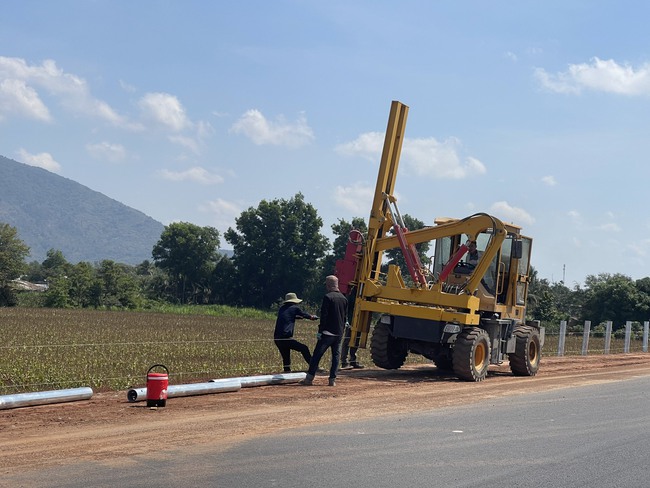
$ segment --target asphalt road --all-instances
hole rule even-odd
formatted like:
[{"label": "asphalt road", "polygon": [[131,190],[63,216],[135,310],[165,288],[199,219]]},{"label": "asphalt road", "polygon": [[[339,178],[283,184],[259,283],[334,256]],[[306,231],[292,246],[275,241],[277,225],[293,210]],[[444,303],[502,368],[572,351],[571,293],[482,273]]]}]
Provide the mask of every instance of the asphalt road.
[{"label": "asphalt road", "polygon": [[287,431],[236,445],[227,450],[202,446],[172,452],[161,450],[158,456],[136,457],[110,463],[85,463],[34,471],[0,479],[0,486],[23,487],[180,487],[337,487],[373,488],[382,487],[434,487],[459,488],[495,486],[532,487],[647,488],[650,484],[648,472],[648,448],[650,444],[650,376],[625,381],[495,399],[483,404],[433,410],[425,414],[387,417],[364,421],[361,413],[356,421]]}]

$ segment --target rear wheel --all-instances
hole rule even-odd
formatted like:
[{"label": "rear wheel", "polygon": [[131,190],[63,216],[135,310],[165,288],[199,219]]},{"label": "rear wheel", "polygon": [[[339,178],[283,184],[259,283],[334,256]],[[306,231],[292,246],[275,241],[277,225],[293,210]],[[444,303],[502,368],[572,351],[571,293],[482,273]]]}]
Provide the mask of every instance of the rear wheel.
[{"label": "rear wheel", "polygon": [[408,349],[404,341],[392,336],[390,327],[386,324],[380,322],[375,325],[371,340],[371,348],[370,346],[371,358],[376,366],[386,369],[399,369],[404,363],[408,354]]},{"label": "rear wheel", "polygon": [[455,374],[462,380],[478,382],[483,380],[487,376],[490,354],[490,342],[488,333],[484,330],[477,327],[470,327],[462,331],[457,337],[453,353],[453,369]]},{"label": "rear wheel", "polygon": [[539,331],[534,327],[521,325],[515,328],[514,334],[516,337],[516,346],[515,353],[509,354],[510,367],[512,372],[515,376],[535,376],[539,368],[541,353]]}]

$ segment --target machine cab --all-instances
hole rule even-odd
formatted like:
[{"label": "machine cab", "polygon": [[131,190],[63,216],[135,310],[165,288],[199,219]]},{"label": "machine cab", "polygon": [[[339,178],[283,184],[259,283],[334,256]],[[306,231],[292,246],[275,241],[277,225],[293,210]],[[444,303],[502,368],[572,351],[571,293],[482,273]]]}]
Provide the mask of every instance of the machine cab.
[{"label": "machine cab", "polygon": [[[477,235],[475,241],[471,241],[466,234],[462,234],[443,237],[435,240],[435,252],[431,270],[434,276],[439,276],[445,266],[461,246],[465,245],[468,250],[445,279],[442,289],[447,293],[471,293],[480,298],[482,311],[500,312],[510,316],[507,310],[514,311],[514,307],[525,307],[526,301],[532,242],[531,238],[520,235],[520,228],[511,224],[506,224],[507,234],[496,254],[492,258],[486,272],[482,275],[478,289],[473,292],[465,290],[464,286],[470,279],[480,260],[490,258],[484,254],[492,236],[491,230],[487,229]],[[514,315],[521,315],[521,310]]]}]

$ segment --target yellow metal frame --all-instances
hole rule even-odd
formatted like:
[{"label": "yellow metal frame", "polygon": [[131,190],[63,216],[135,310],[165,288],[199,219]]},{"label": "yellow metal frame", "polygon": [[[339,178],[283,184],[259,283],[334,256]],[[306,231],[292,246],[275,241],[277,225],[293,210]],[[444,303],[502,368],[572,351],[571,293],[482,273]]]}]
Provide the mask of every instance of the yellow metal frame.
[{"label": "yellow metal frame", "polygon": [[[434,277],[425,285],[418,284],[407,288],[398,266],[390,265],[386,276],[380,276],[383,252],[400,246],[397,236],[386,236],[394,223],[389,204],[396,201],[393,195],[408,111],[408,107],[400,102],[392,101],[368,228],[368,234],[363,252],[359,259],[355,277],[356,297],[351,325],[353,337],[358,337],[358,347],[366,347],[373,312],[393,315],[455,323],[465,326],[478,325],[480,320],[479,307],[485,308],[485,299],[476,296],[482,278],[488,270],[493,259],[498,253],[508,233],[519,235],[519,227],[510,224],[506,225],[495,217],[485,214],[478,214],[462,219],[449,219],[437,220],[435,226],[407,232],[405,236],[408,244],[412,245],[446,237],[464,234],[473,239],[482,232],[490,232],[492,237],[479,262],[460,293],[446,293],[443,289],[443,283]],[[495,295],[486,308],[507,316],[523,316],[524,307],[499,305]],[[519,274],[511,270],[509,288],[513,300],[508,299],[505,303],[516,304],[516,286]]]}]

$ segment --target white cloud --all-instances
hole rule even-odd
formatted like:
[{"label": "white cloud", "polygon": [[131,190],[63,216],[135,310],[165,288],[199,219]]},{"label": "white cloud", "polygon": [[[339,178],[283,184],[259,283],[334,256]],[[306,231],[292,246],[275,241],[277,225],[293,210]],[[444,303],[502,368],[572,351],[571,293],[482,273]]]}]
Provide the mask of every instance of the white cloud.
[{"label": "white cloud", "polygon": [[522,209],[512,206],[505,201],[501,201],[492,204],[490,212],[504,221],[518,225],[524,226],[533,224],[535,220],[529,213]]},{"label": "white cloud", "polygon": [[632,241],[625,246],[638,257],[646,257],[648,254],[648,249],[650,245],[650,239],[645,239],[641,241]]},{"label": "white cloud", "polygon": [[547,176],[542,177],[541,181],[545,184],[549,186],[554,186],[558,183],[557,182],[554,176],[549,175]]},{"label": "white cloud", "polygon": [[303,146],[311,142],[314,138],[313,130],[308,125],[304,116],[301,114],[297,120],[292,123],[285,121],[283,117],[280,117],[274,122],[267,120],[261,112],[253,109],[248,111],[239,118],[231,127],[230,131],[236,134],[242,134],[247,137],[256,145],[268,145],[266,144],[295,148]]},{"label": "white cloud", "polygon": [[617,233],[621,231],[621,230],[620,226],[616,223],[612,222],[610,223],[606,223],[599,226],[598,229],[602,231],[609,232],[615,232]]},{"label": "white cloud", "polygon": [[93,97],[85,80],[58,68],[54,60],[44,60],[41,65],[30,65],[23,59],[0,56],[0,79],[3,79],[3,105],[19,106],[25,109],[32,109],[28,112],[30,117],[48,121],[51,117],[44,115],[49,112],[42,99],[38,90],[43,90],[54,96],[63,107],[73,113],[101,119],[113,124],[133,128],[124,118],[119,115],[106,103]]},{"label": "white cloud", "polygon": [[577,221],[578,220],[580,220],[581,216],[579,212],[575,210],[570,210],[567,214],[570,218]]},{"label": "white cloud", "polygon": [[[415,139],[405,138],[402,147],[401,161],[419,176],[427,176],[437,179],[461,179],[486,173],[486,166],[476,158],[469,156],[464,158],[459,154],[462,150],[462,146],[458,138],[450,138],[442,143],[432,137]],[[377,132],[363,133],[354,141],[336,146],[335,150],[339,153],[348,156],[358,156],[376,162],[380,161],[384,140],[384,134]]]},{"label": "white cloud", "polygon": [[98,143],[86,145],[86,149],[91,156],[97,159],[107,160],[111,162],[118,162],[123,161],[126,157],[126,149],[120,144],[113,144],[105,141]]},{"label": "white cloud", "polygon": [[574,94],[579,94],[585,89],[595,91],[628,95],[650,95],[650,63],[645,63],[636,68],[626,64],[620,64],[613,60],[604,60],[594,57],[590,63],[573,64],[564,72],[550,74],[540,67],[535,70],[535,76],[544,88],[557,93]]},{"label": "white cloud", "polygon": [[229,227],[234,227],[236,218],[241,214],[242,210],[238,205],[232,202],[229,202],[220,198],[206,202],[198,207],[200,212],[212,214],[215,222],[215,227],[225,230]]},{"label": "white cloud", "polygon": [[52,118],[48,109],[42,101],[36,91],[31,87],[27,86],[23,80],[11,79],[5,79],[0,84],[0,120],[4,119],[10,114],[14,114],[47,122],[51,121]]},{"label": "white cloud", "polygon": [[188,118],[182,105],[176,96],[165,93],[146,93],[140,100],[138,104],[145,118],[152,120],[157,123],[174,132],[179,132],[192,127],[192,123]]},{"label": "white cloud", "polygon": [[166,170],[161,170],[160,173],[163,178],[172,181],[191,181],[205,185],[218,184],[224,182],[223,178],[219,175],[212,173],[201,167],[194,167],[185,171],[177,172]]},{"label": "white cloud", "polygon": [[357,216],[365,216],[369,208],[369,202],[372,202],[374,197],[374,187],[372,187],[358,183],[354,184],[355,185],[345,187],[341,186],[337,186],[334,191],[334,200],[338,206]]},{"label": "white cloud", "polygon": [[385,136],[384,133],[376,132],[368,132],[361,135],[354,140],[350,142],[338,145],[335,147],[335,151],[346,156],[360,156],[373,162],[377,162],[380,160]]},{"label": "white cloud", "polygon": [[180,135],[170,135],[169,140],[173,143],[182,146],[188,149],[197,155],[200,154],[200,143],[198,140],[188,136]]},{"label": "white cloud", "polygon": [[135,86],[132,85],[128,83],[123,80],[119,80],[119,84],[122,89],[126,92],[130,93],[134,93],[136,90]]},{"label": "white cloud", "polygon": [[404,161],[410,167],[419,175],[440,179],[462,179],[467,177],[486,173],[486,167],[477,159],[469,156],[463,161],[459,155],[460,141],[455,138],[450,138],[443,142],[439,142],[434,137],[424,139],[406,139],[402,149]]},{"label": "white cloud", "polygon": [[30,153],[23,148],[22,148],[17,151],[18,158],[24,163],[33,166],[42,168],[52,172],[59,173],[61,170],[61,166],[52,156],[52,155],[46,152],[35,154]]},{"label": "white cloud", "polygon": [[509,51],[505,53],[505,57],[510,60],[514,62],[518,62],[518,58],[516,54],[510,51]]}]

